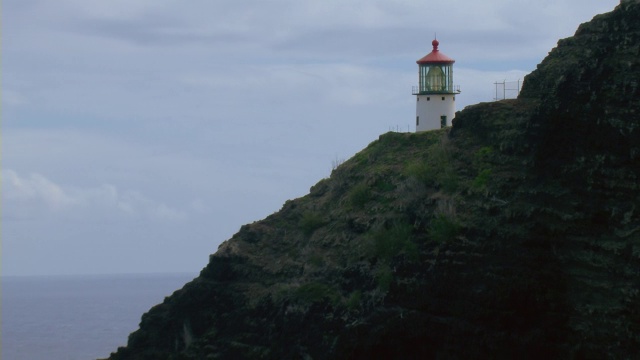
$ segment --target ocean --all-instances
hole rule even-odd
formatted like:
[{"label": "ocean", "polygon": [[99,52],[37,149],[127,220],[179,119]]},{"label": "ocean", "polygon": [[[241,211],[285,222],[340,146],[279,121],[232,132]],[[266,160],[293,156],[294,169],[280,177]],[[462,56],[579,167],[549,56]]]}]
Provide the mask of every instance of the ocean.
[{"label": "ocean", "polygon": [[0,360],[68,360],[105,358],[119,347],[126,345],[128,335],[137,329],[142,314],[194,278],[198,274],[146,274],[140,275],[59,276],[25,277],[4,277],[0,280],[2,288],[1,299],[1,341]]}]

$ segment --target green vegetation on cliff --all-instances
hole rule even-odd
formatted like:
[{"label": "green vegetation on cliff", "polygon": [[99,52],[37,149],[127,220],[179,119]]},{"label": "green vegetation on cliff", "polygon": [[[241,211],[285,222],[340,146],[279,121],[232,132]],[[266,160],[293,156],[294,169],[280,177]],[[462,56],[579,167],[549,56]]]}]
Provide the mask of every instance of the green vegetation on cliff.
[{"label": "green vegetation on cliff", "polygon": [[307,196],[286,202],[278,213],[244,227],[213,254],[200,276],[143,315],[139,330],[131,334],[128,344],[110,356],[114,359],[204,359],[257,358],[267,359],[400,358],[630,358],[640,353],[640,100],[640,2],[630,1],[580,27],[574,37],[562,41],[526,80],[520,99],[474,105],[457,114],[451,129],[414,134],[387,133],[333,171],[330,177],[314,185]]}]

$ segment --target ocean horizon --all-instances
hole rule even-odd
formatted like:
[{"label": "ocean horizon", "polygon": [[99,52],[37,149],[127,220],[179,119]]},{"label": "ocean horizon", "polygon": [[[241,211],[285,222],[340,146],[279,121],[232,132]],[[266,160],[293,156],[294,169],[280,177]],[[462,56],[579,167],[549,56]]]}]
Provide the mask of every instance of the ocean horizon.
[{"label": "ocean horizon", "polygon": [[137,329],[142,315],[152,307],[196,277],[198,273],[158,273],[152,274],[18,276],[4,276],[0,278],[1,294],[1,329],[0,358],[4,360],[36,360],[40,359],[55,360],[97,359],[107,357],[119,347],[126,345],[129,334]]}]

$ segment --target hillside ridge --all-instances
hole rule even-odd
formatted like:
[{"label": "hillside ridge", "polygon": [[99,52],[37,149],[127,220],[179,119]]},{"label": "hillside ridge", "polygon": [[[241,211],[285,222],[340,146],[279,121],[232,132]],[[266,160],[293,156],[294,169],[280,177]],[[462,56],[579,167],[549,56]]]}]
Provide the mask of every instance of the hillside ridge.
[{"label": "hillside ridge", "polygon": [[402,358],[409,359],[517,358],[624,359],[640,354],[640,117],[640,1],[630,0],[580,26],[573,37],[562,40],[526,79],[518,99],[476,104],[457,113],[451,128],[421,133],[385,133],[312,187],[307,196],[285,202],[280,211],[244,227],[221,245],[198,277],[141,316],[140,328],[129,336],[128,345],[111,354],[110,359],[224,359],[235,358],[276,359]]}]

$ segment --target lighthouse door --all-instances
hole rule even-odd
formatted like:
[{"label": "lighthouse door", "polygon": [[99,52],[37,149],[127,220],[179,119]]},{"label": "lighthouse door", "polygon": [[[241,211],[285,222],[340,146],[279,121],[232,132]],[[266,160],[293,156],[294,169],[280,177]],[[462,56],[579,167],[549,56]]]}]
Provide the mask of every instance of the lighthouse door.
[{"label": "lighthouse door", "polygon": [[447,117],[446,115],[442,115],[440,118],[441,122],[441,128],[445,128],[447,125]]}]

